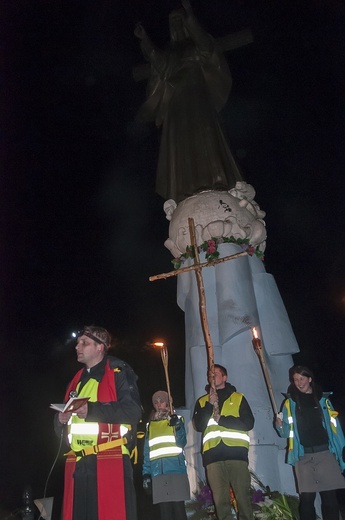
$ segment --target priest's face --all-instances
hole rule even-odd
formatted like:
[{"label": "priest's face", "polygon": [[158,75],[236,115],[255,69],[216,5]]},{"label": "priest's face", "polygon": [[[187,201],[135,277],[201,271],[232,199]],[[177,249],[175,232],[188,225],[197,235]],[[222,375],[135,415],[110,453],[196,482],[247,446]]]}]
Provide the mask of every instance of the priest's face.
[{"label": "priest's face", "polygon": [[91,368],[97,364],[102,360],[104,353],[104,345],[97,343],[87,336],[83,335],[78,338],[76,348],[77,358],[78,362],[85,364],[87,368]]}]

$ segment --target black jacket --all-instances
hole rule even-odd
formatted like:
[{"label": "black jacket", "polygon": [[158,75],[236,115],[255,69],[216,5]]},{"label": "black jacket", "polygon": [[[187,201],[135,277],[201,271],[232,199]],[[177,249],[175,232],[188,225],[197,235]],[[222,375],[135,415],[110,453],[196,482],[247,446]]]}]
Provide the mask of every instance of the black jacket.
[{"label": "black jacket", "polygon": [[[203,455],[203,460],[204,466],[214,462],[225,460],[241,460],[248,461],[248,449],[243,447],[230,447],[226,445],[221,441],[216,447],[206,451]],[[235,417],[231,415],[227,416],[220,416],[218,423],[222,427],[234,430],[244,431],[248,431],[252,429],[254,425],[254,417],[247,401],[243,395],[240,406],[239,413],[239,417]],[[208,401],[203,408],[200,406],[200,397],[195,406],[193,417],[193,423],[196,430],[203,433],[213,412],[213,406]],[[225,400],[229,398],[236,389],[233,385],[226,383],[225,388],[217,390],[219,406],[220,411]]]}]

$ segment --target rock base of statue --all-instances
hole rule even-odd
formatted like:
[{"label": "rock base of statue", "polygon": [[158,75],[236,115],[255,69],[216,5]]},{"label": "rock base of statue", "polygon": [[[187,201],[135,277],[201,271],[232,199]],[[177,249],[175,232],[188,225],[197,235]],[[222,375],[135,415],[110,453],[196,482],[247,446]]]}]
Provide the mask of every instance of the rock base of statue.
[{"label": "rock base of statue", "polygon": [[[266,272],[263,262],[255,255],[247,255],[219,263],[211,268],[203,269],[203,279],[206,301],[207,319],[213,345],[215,362],[227,367],[229,374],[228,380],[247,398],[255,417],[255,427],[250,433],[250,468],[269,488],[288,494],[296,494],[292,469],[284,462],[286,441],[278,436],[273,427],[274,413],[260,363],[252,344],[252,327],[256,327],[259,332],[266,363],[276,401],[279,407],[289,384],[288,371],[293,364],[292,355],[299,350],[288,316],[273,276]],[[238,182],[233,190],[225,191],[205,191],[188,198],[176,205],[172,200],[167,201],[163,207],[170,222],[169,237],[164,244],[175,257],[181,256],[191,242],[189,231],[188,218],[193,218],[195,226],[197,245],[214,238],[229,237],[242,238],[263,252],[266,245],[266,229],[263,219],[265,215],[254,200],[255,192],[253,187],[243,182]],[[185,314],[186,368],[185,378],[186,396],[186,408],[183,412],[186,420],[188,435],[186,454],[192,491],[203,473],[200,452],[200,435],[195,432],[190,421],[196,399],[205,393],[207,366],[207,357],[204,337],[200,317],[198,288],[195,273],[190,271],[177,275],[177,303]],[[241,246],[235,243],[220,243],[218,247],[219,259],[242,251]],[[205,262],[205,252],[200,252],[200,262]],[[183,265],[191,265],[193,260],[188,258]]]}]

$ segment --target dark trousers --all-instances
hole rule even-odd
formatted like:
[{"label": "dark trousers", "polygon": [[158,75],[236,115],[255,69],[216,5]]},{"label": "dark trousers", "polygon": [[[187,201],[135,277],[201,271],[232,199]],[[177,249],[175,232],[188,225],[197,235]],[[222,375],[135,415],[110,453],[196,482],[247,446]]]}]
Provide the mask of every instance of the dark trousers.
[{"label": "dark trousers", "polygon": [[230,484],[234,492],[238,507],[238,516],[239,520],[253,520],[253,511],[251,501],[250,490],[251,479],[247,461],[227,460],[225,461],[220,461],[209,464],[206,468],[208,482],[211,488],[215,505],[218,520],[228,520],[232,518],[232,508],[230,502]]},{"label": "dark trousers", "polygon": [[187,520],[186,510],[185,509],[185,505],[183,501],[177,502],[163,502],[158,504],[160,513],[160,520]]},{"label": "dark trousers", "polygon": [[[322,515],[325,520],[339,520],[340,512],[335,489],[334,490],[326,491],[320,492],[321,499],[321,503]],[[299,512],[300,516],[300,520],[316,520],[316,514],[314,504],[316,496],[316,493],[301,493],[300,496]]]}]

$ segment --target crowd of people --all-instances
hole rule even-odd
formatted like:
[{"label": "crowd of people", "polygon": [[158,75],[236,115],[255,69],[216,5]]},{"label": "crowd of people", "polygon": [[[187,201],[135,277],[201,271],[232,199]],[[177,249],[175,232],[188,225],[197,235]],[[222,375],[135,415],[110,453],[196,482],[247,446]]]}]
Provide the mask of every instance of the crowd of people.
[{"label": "crowd of people", "polygon": [[[136,449],[138,424],[142,416],[142,409],[137,383],[137,376],[127,363],[107,353],[112,341],[108,331],[101,327],[87,326],[78,336],[76,347],[77,360],[84,365],[69,383],[65,396],[65,403],[73,396],[89,398],[80,408],[55,414],[56,434],[69,445],[69,451],[66,458],[62,520],[137,520],[136,496],[131,457]],[[288,439],[287,460],[294,468],[299,496],[299,515],[301,520],[312,520],[316,518],[314,503],[317,492],[321,495],[323,519],[328,520],[340,520],[336,489],[345,488],[344,472],[345,468],[345,438],[328,394],[323,393],[310,369],[300,366],[290,368],[290,385],[280,413],[276,417],[275,426],[279,435]],[[249,432],[254,427],[254,416],[244,395],[227,381],[227,369],[216,363],[209,372],[206,393],[197,400],[192,418],[194,428],[202,434],[201,451],[208,483],[212,492],[218,520],[228,520],[234,517],[230,498],[230,486],[235,496],[238,520],[250,520],[254,518],[250,495],[251,477],[248,464]],[[173,409],[171,398],[167,391],[157,390],[152,397],[153,408],[146,426],[142,467],[143,487],[158,507],[161,520],[187,520],[185,504],[191,495],[184,452],[187,440],[184,418]]]}]

